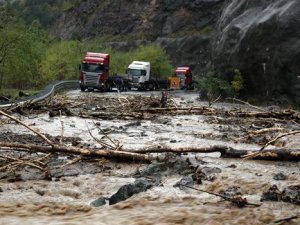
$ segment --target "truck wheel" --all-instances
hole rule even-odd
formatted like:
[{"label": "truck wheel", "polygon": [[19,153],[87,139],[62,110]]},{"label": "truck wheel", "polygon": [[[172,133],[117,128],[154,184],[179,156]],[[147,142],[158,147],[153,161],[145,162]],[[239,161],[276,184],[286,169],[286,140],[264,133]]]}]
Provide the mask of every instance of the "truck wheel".
[{"label": "truck wheel", "polygon": [[151,91],[155,91],[156,89],[156,85],[151,83],[151,84],[148,85],[149,90]]},{"label": "truck wheel", "polygon": [[81,91],[84,92],[85,91],[85,87],[80,87]]}]

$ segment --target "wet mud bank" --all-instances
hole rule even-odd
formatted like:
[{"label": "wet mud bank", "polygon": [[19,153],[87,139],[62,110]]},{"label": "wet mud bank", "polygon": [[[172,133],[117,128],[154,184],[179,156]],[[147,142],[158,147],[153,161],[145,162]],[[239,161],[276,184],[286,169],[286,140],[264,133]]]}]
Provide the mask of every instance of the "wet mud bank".
[{"label": "wet mud bank", "polygon": [[[276,220],[297,216],[300,209],[299,203],[300,165],[298,161],[250,160],[222,158],[219,152],[204,153],[194,152],[160,153],[146,153],[154,159],[149,163],[124,160],[112,157],[95,157],[65,152],[38,152],[28,149],[23,151],[1,146],[0,159],[0,215],[4,224],[38,224],[42,223],[57,224],[80,224],[85,221],[94,224],[218,224],[275,224]],[[296,111],[286,112],[284,117],[281,110],[273,112],[266,108],[263,116],[248,105],[223,103],[217,103],[209,108],[205,102],[199,101],[197,92],[168,92],[168,99],[162,99],[161,92],[97,93],[72,91],[39,105],[24,107],[9,113],[47,137],[52,142],[75,148],[95,151],[99,149],[122,152],[151,149],[155,146],[174,149],[191,148],[208,148],[215,145],[244,150],[259,151],[263,146],[267,149],[277,149],[298,150],[300,141],[300,134],[287,135],[265,146],[269,142],[279,135],[299,131]],[[1,115],[0,144],[5,142],[46,147],[46,141],[20,124]],[[250,205],[238,206],[233,199],[246,200]],[[296,224],[300,222],[299,218],[294,218],[285,223]]]}]

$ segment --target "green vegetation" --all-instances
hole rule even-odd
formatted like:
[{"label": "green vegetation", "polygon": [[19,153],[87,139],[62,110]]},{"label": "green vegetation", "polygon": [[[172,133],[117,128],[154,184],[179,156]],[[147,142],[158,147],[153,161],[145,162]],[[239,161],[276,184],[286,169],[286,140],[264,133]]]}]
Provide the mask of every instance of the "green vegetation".
[{"label": "green vegetation", "polygon": [[230,83],[228,80],[223,79],[214,71],[210,72],[203,78],[199,80],[198,85],[201,95],[203,95],[208,101],[210,106],[214,101],[215,101],[221,97],[230,96],[234,96],[234,97],[238,96],[245,86],[244,85],[244,80],[241,73],[239,69],[235,69],[233,72],[233,79]]},{"label": "green vegetation", "polygon": [[42,57],[40,66],[39,71],[40,76],[38,80],[39,81],[38,86],[44,85],[54,80],[63,80],[78,79],[78,65],[80,61],[82,53],[81,50],[81,43],[77,41],[59,41],[48,45]]},{"label": "green vegetation", "polygon": [[198,87],[200,90],[201,94],[203,94],[207,99],[210,107],[214,101],[218,99],[223,95],[229,94],[231,90],[231,88],[229,84],[224,80],[223,80],[219,77],[215,71],[211,71],[213,72],[210,72],[203,78],[198,81]]},{"label": "green vegetation", "polygon": [[40,90],[36,89],[34,89],[22,90],[23,93],[25,93],[25,96],[20,96],[20,89],[1,89],[0,92],[0,96],[2,96],[2,95],[7,97],[12,100],[19,99],[23,97],[30,96],[31,96],[40,92]]},{"label": "green vegetation", "polygon": [[37,79],[38,71],[41,57],[44,46],[44,33],[37,27],[33,23],[31,26],[27,26],[16,19],[15,15],[10,10],[8,6],[5,4],[0,7],[1,14],[0,19],[0,89],[4,86],[14,87],[22,89],[29,85],[33,81]]},{"label": "green vegetation", "polygon": [[140,61],[149,61],[151,64],[151,70],[154,75],[159,75],[163,77],[170,77],[172,74],[172,67],[170,62],[165,52],[162,48],[153,45],[150,45],[146,46],[142,46],[138,48],[135,52],[133,52],[134,59]]}]

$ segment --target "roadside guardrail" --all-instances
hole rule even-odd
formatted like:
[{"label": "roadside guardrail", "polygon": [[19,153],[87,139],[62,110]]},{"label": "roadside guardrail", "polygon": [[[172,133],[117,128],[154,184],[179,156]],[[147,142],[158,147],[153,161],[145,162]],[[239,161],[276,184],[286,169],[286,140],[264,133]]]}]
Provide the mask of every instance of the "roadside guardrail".
[{"label": "roadside guardrail", "polygon": [[79,81],[77,80],[70,80],[66,81],[58,81],[48,85],[40,92],[34,95],[33,95],[21,100],[17,100],[17,101],[5,104],[0,104],[0,108],[5,108],[15,106],[22,105],[28,102],[34,103],[49,98],[53,97],[55,94],[61,91],[66,90],[78,89],[79,87]]}]

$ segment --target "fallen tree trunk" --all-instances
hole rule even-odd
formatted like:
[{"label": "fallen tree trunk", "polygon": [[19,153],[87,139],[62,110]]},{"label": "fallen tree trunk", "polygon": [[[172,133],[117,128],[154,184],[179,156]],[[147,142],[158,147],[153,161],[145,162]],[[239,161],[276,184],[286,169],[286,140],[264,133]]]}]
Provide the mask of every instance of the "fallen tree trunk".
[{"label": "fallen tree trunk", "polygon": [[[242,158],[247,155],[257,153],[253,159],[260,160],[269,160],[292,161],[300,161],[300,149],[291,150],[281,149],[276,149],[259,151],[245,150],[238,150],[230,147],[224,146],[215,146],[203,148],[173,148],[167,147],[158,146],[149,148],[137,150],[127,150],[135,153],[162,153],[166,152],[179,153],[187,153],[191,152],[196,153],[212,153],[217,152],[221,153],[221,157],[226,158]],[[127,151],[124,148],[123,151]]]},{"label": "fallen tree trunk", "polygon": [[262,118],[272,118],[284,120],[292,120],[299,121],[300,119],[300,114],[298,113],[277,112],[232,112],[228,111],[227,114],[230,116],[238,117],[243,118],[247,117]]},{"label": "fallen tree trunk", "polygon": [[204,107],[184,107],[178,108],[174,107],[166,108],[156,108],[138,109],[133,111],[138,112],[146,112],[154,114],[168,113],[169,114],[189,114],[206,115],[210,115],[225,114],[232,117],[236,117],[245,118],[249,117],[260,118],[274,118],[283,120],[287,119],[288,120],[292,120],[299,121],[300,119],[300,113],[295,111],[288,111],[288,110],[280,112],[245,112],[227,111],[219,110],[214,108],[208,107],[202,106]]},{"label": "fallen tree trunk", "polygon": [[76,148],[78,147],[57,145],[51,146],[45,146],[30,144],[11,143],[5,142],[0,142],[0,148],[8,148],[12,149],[16,151],[29,151],[45,153],[62,153],[93,157],[98,157],[113,158],[121,160],[133,161],[138,162],[144,162],[149,163],[155,158],[146,154],[149,153],[164,153],[168,152],[173,153],[210,153],[219,152],[222,158],[242,158],[247,155],[255,153],[255,157],[250,158],[256,160],[268,160],[291,161],[300,161],[300,149],[286,150],[288,149],[276,149],[259,151],[245,150],[238,150],[230,147],[224,146],[215,146],[203,148],[192,148],[188,147],[184,148],[172,148],[168,147],[156,146],[150,148],[133,150],[129,149],[128,150],[124,149],[121,151],[110,150],[94,149]]},{"label": "fallen tree trunk", "polygon": [[155,108],[139,109],[133,111],[138,112],[139,112],[155,114],[188,114],[207,115],[215,115],[217,112],[217,110],[209,107],[204,107],[190,107],[178,108],[174,107],[170,108]]},{"label": "fallen tree trunk", "polygon": [[30,144],[11,143],[5,142],[0,142],[0,148],[9,148],[16,151],[23,151],[25,150],[33,152],[50,153],[62,153],[79,155],[91,157],[102,157],[114,159],[124,160],[136,162],[141,162],[150,163],[152,159],[152,157],[148,155],[136,153],[119,151],[110,150],[92,149],[79,148],[71,146],[54,145],[52,146],[45,146]]}]

